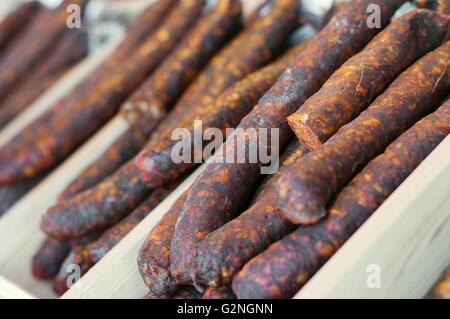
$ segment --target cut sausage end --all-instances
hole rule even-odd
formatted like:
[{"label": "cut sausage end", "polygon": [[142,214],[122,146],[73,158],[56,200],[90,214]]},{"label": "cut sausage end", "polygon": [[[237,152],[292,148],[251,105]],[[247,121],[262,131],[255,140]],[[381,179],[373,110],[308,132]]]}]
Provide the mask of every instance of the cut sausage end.
[{"label": "cut sausage end", "polygon": [[327,139],[320,137],[307,125],[300,119],[300,114],[296,113],[287,118],[288,123],[294,133],[297,137],[300,143],[310,150],[312,150],[322,145]]}]

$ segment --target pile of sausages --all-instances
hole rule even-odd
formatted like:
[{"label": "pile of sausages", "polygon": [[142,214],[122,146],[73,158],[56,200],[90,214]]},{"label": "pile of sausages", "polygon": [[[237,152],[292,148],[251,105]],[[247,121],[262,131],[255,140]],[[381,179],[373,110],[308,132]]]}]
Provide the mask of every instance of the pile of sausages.
[{"label": "pile of sausages", "polygon": [[[449,16],[443,3],[416,2],[420,8],[393,19],[405,0],[354,0],[335,6],[327,16],[328,22],[315,35],[301,43],[292,43],[293,35],[306,21],[299,0],[270,0],[243,19],[241,1],[158,0],[146,8],[136,19],[115,51],[71,92],[0,149],[0,185],[34,185],[114,116],[124,117],[129,128],[62,191],[56,204],[42,217],[41,228],[47,237],[33,259],[32,273],[39,278],[53,280],[55,291],[60,295],[70,288],[74,265],[84,275],[171,193],[200,162],[208,160],[205,169],[151,231],[140,250],[137,263],[151,299],[176,298],[226,299],[231,298],[291,298],[415,169],[450,132],[449,70],[450,52]],[[40,58],[46,44],[58,36],[58,22],[39,21],[49,14],[47,10],[29,22],[47,30],[48,38],[40,44],[14,45],[27,52],[26,67],[15,61],[12,50],[0,48],[0,101],[20,106],[19,97],[11,98],[6,94],[20,78],[23,92],[33,91],[37,86],[24,75]],[[245,134],[243,143],[235,143],[236,136],[232,133],[212,156],[187,163],[177,163],[171,158],[176,142],[171,137],[175,129],[184,128],[193,133],[195,120],[201,120],[204,128],[255,130],[256,134]],[[269,152],[281,151],[278,171],[272,175],[262,175],[262,161],[251,162],[250,145],[262,145]],[[31,78],[57,73],[63,62],[56,59],[79,38],[71,34],[61,39],[51,64],[36,68]],[[259,134],[260,129],[278,129],[277,150]],[[0,38],[12,39],[3,30],[25,28],[19,20],[14,24],[0,24]],[[371,25],[369,5],[380,8],[379,25]],[[238,153],[245,156],[245,162],[231,163],[226,160]],[[20,8],[22,15],[40,9]]]},{"label": "pile of sausages", "polygon": [[[255,105],[245,110],[248,114],[235,124],[241,129],[278,128],[280,147],[283,151],[278,172],[264,179],[260,172],[262,163],[229,163],[225,160],[230,153],[242,152],[249,158],[249,144],[261,142],[261,136],[248,134],[243,143],[236,145],[232,136],[222,145],[193,184],[176,202],[150,233],[139,253],[138,268],[150,292],[147,298],[170,298],[194,286],[193,295],[202,293],[204,298],[291,298],[415,169],[450,132],[449,69],[450,54],[449,29],[449,16],[438,10],[417,9],[391,20],[404,1],[376,1],[354,0],[339,6],[326,26],[303,46],[271,87],[257,99]],[[155,187],[168,182],[186,167],[167,168],[167,150],[149,143],[134,161],[146,184]],[[372,28],[367,24],[369,4],[377,4],[381,10],[381,28]],[[211,103],[211,115],[223,103],[220,98]]]}]

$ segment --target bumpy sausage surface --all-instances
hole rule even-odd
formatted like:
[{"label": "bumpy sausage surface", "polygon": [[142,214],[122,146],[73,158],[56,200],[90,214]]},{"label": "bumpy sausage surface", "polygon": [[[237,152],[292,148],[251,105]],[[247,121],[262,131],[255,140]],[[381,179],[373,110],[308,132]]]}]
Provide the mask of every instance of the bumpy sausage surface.
[{"label": "bumpy sausage surface", "polygon": [[326,206],[333,195],[341,188],[371,159],[383,151],[386,146],[424,115],[432,110],[446,96],[449,84],[450,40],[436,50],[428,54],[405,71],[357,118],[345,126],[322,146],[309,153],[291,168],[291,172],[280,180],[277,191],[279,204],[285,216],[296,224],[311,224],[316,222],[326,215]]},{"label": "bumpy sausage surface", "polygon": [[[266,64],[280,51],[280,47],[284,44],[290,33],[295,27],[298,8],[297,1],[293,0],[281,0],[275,4],[267,15],[247,28],[213,58],[204,70],[188,89],[168,117],[158,129],[136,160],[136,164],[139,168],[144,179],[150,187],[158,187],[177,178],[182,170],[194,166],[175,163],[172,158],[171,152],[176,142],[171,140],[171,134],[177,128],[192,128],[194,120],[202,120],[214,109],[213,105],[216,98],[228,88],[252,72]],[[191,162],[199,162],[192,159]]]},{"label": "bumpy sausage surface", "polygon": [[170,248],[176,224],[181,210],[186,198],[186,192],[177,199],[177,200],[170,209],[160,221],[153,229],[141,248],[139,252],[137,263],[142,277],[145,283],[150,289],[152,293],[157,296],[169,296],[176,292],[179,283],[172,277],[170,270]]},{"label": "bumpy sausage surface", "polygon": [[301,106],[297,112],[288,117],[289,124],[301,142],[309,148],[313,149],[321,145],[341,127],[353,119],[363,110],[405,69],[419,58],[442,43],[447,32],[450,18],[429,10],[422,10],[413,11],[396,20],[372,40],[362,51],[351,58],[338,69],[315,95],[310,98]]},{"label": "bumpy sausage surface", "polygon": [[[34,136],[33,140],[13,146],[9,149],[3,149],[7,156],[1,158],[0,182],[25,179],[48,170],[68,155],[107,121],[110,117],[114,115],[120,105],[148,76],[185,35],[201,13],[203,6],[203,0],[181,0],[164,21],[160,27],[126,59],[114,66],[106,73],[102,73],[101,79],[91,87],[88,94],[76,101],[72,107],[59,110],[57,114],[52,117],[45,130],[39,130]],[[9,157],[14,158],[14,163],[6,163]],[[35,143],[36,139],[40,143]]]},{"label": "bumpy sausage surface", "polygon": [[191,299],[201,299],[202,295],[192,286],[180,286],[173,295],[169,296],[166,295],[162,296],[155,295],[154,293],[150,291],[144,298],[145,299],[182,299],[186,300]]},{"label": "bumpy sausage surface", "polygon": [[241,17],[241,4],[239,0],[227,0],[218,2],[214,9],[204,15],[171,55],[163,63],[148,80],[143,83],[122,107],[122,113],[132,124],[138,120],[155,114],[164,113],[169,110],[187,86],[195,77],[201,69],[209,60],[239,28]]},{"label": "bumpy sausage surface", "polygon": [[[307,46],[294,63],[283,73],[275,84],[260,100],[258,104],[242,121],[238,128],[245,130],[252,127],[257,131],[262,128],[279,128],[279,145],[281,150],[289,141],[291,134],[285,118],[292,113],[309,97],[316,92],[332,73],[347,59],[362,48],[380,30],[368,27],[366,23],[368,4],[378,4],[381,10],[381,23],[384,27],[396,10],[404,1],[388,1],[356,0],[349,3],[336,14],[323,30],[309,41]],[[245,163],[226,163],[227,156],[233,157],[239,152],[246,154],[251,142],[258,146],[259,136],[247,135],[248,140],[236,146],[233,135],[219,150],[205,170],[194,183],[189,192],[188,197],[178,224],[171,250],[171,264],[172,274],[188,279],[191,261],[195,254],[195,245],[208,234],[224,224],[240,212],[249,195],[260,178],[260,163],[250,164],[248,159]],[[270,145],[264,145],[270,154]]]},{"label": "bumpy sausage surface", "polygon": [[418,7],[422,8],[426,8],[438,11],[439,12],[446,15],[450,15],[450,2],[447,0],[416,0]]},{"label": "bumpy sausage surface", "polygon": [[240,273],[235,276],[233,283],[233,289],[239,298],[291,298],[371,215],[435,148],[450,132],[450,101],[448,101],[435,112],[420,121],[389,145],[385,152],[374,159],[339,193],[329,208],[329,216],[315,225],[299,227],[296,231],[271,246],[264,252],[247,263]]}]

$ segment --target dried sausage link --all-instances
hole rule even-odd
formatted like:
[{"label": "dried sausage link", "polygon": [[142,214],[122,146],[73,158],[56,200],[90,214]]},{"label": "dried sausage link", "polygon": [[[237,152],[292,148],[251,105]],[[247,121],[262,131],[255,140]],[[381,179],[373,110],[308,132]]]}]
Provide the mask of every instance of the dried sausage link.
[{"label": "dried sausage link", "polygon": [[66,7],[71,4],[78,5],[83,12],[89,0],[64,0],[59,7],[53,10],[47,9],[40,10],[32,20],[19,35],[14,41],[14,44],[10,46],[2,53],[2,57],[0,61],[0,99],[3,99],[13,88],[47,53],[55,41],[59,40],[67,28],[67,21],[69,14]]},{"label": "dried sausage link", "polygon": [[323,86],[320,90],[305,102],[297,112],[288,117],[289,124],[301,142],[309,148],[313,149],[321,145],[341,127],[353,119],[363,110],[403,71],[418,59],[441,44],[446,34],[450,18],[428,10],[414,10],[393,22],[370,42],[362,51],[351,58],[338,69]]},{"label": "dried sausage link", "polygon": [[151,133],[148,129],[147,125],[152,126],[146,121],[144,121],[133,125],[125,132],[96,160],[81,172],[77,178],[67,186],[65,190],[59,195],[59,202],[73,197],[79,193],[94,186],[112,174],[124,164],[133,158],[145,144],[148,138]]},{"label": "dried sausage link", "polygon": [[153,192],[146,201],[145,201],[139,206],[128,216],[120,222],[106,231],[96,240],[92,241],[85,245],[80,246],[73,250],[74,252],[74,259],[81,269],[89,269],[99,261],[118,243],[142,221],[148,214],[152,212],[154,208],[160,204],[165,198],[173,190],[176,185],[159,189]]},{"label": "dried sausage link", "polygon": [[233,292],[229,287],[221,287],[217,288],[213,287],[209,287],[204,293],[202,299],[208,299],[223,300],[236,299],[236,297]]}]

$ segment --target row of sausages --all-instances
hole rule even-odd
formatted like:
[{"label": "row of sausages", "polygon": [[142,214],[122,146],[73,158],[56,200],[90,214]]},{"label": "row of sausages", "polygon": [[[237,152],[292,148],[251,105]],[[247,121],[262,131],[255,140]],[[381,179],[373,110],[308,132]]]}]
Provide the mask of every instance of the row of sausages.
[{"label": "row of sausages", "polygon": [[[67,15],[66,10],[67,2],[55,9],[44,8],[37,0],[21,4],[0,22],[0,128],[4,127],[23,111],[45,91],[62,77],[87,54],[87,36],[85,32],[77,29],[67,29],[66,24]],[[44,176],[40,175],[25,181],[14,181],[0,185],[0,215],[6,211]],[[88,1],[79,1],[82,13]],[[36,42],[36,37],[41,40]]]},{"label": "row of sausages", "polygon": [[[382,10],[382,29],[367,27],[367,6],[374,1],[354,0],[340,7],[325,28],[306,43],[303,49],[270,89],[260,98],[247,116],[240,121],[238,128],[279,128],[281,148],[286,146],[279,171],[261,184],[260,163],[228,163],[223,160],[229,152],[247,152],[249,144],[260,137],[251,135],[241,144],[235,145],[231,137],[224,143],[194,183],[177,201],[151,232],[139,253],[138,266],[144,281],[151,291],[148,298],[169,298],[191,285],[206,298],[291,298],[416,168],[450,132],[450,104],[448,100],[450,48],[448,36],[449,16],[430,10],[414,10],[390,22],[391,17],[405,1],[375,1]],[[137,159],[137,166],[151,185],[150,175],[159,164],[144,152]]]}]

